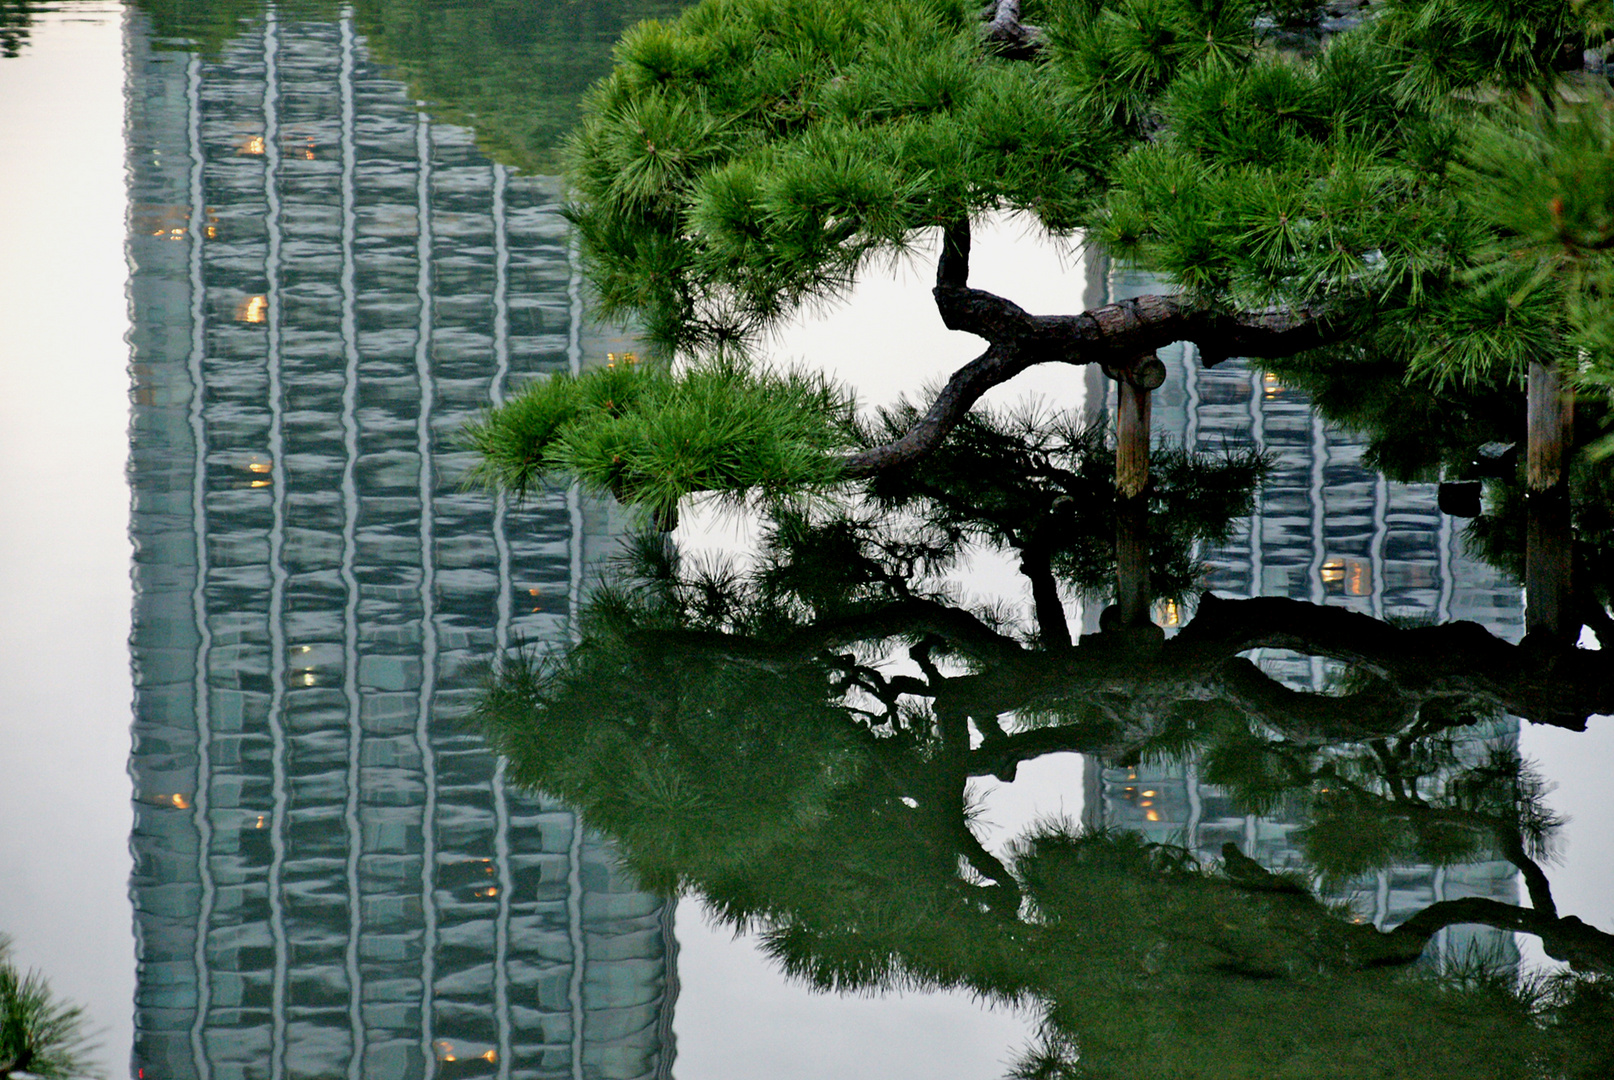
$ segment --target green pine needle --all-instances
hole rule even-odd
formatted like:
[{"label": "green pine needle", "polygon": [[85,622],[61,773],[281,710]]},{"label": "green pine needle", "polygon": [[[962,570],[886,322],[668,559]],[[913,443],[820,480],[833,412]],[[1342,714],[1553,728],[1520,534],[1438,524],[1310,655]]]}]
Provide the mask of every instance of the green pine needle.
[{"label": "green pine needle", "polygon": [[847,393],[822,376],[761,370],[733,360],[714,361],[673,373],[629,355],[576,377],[561,373],[538,381],[466,429],[466,442],[482,457],[467,481],[524,496],[547,482],[578,480],[591,492],[606,493],[664,519],[685,497],[698,492],[716,492],[737,499],[774,499],[833,486],[840,478],[837,455],[853,447],[852,402]]}]

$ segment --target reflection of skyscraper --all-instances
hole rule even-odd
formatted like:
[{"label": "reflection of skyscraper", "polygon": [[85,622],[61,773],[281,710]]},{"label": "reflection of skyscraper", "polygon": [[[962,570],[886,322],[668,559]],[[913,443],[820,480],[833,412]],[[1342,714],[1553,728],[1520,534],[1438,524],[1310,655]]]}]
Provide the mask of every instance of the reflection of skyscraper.
[{"label": "reflection of skyscraper", "polygon": [[[1179,345],[1160,353],[1170,374],[1152,402],[1155,434],[1202,453],[1253,446],[1269,454],[1273,466],[1251,514],[1226,545],[1200,553],[1209,570],[1208,588],[1228,596],[1281,596],[1344,607],[1380,618],[1432,621],[1472,620],[1508,639],[1523,633],[1519,592],[1497,570],[1466,555],[1452,519],[1438,511],[1434,484],[1395,484],[1359,463],[1367,442],[1359,436],[1330,427],[1304,397],[1240,360],[1205,369],[1191,346]],[[1199,779],[1197,766],[1090,770],[1086,795],[1087,821],[1140,829],[1156,841],[1185,844],[1206,860],[1217,859],[1225,841],[1272,869],[1299,868],[1302,859],[1288,835],[1301,822],[1281,813],[1263,817],[1241,812],[1226,794]],[[1381,873],[1352,898],[1380,926],[1397,924],[1431,902],[1479,894],[1514,903],[1518,893],[1515,870],[1503,861],[1451,867],[1410,866]],[[1333,673],[1322,659],[1267,649],[1253,659],[1269,674],[1300,690],[1322,690]],[[1464,750],[1477,757],[1491,746],[1517,747],[1518,721],[1509,717],[1469,731]],[[1135,296],[1153,288],[1147,279],[1115,275],[1107,284],[1108,296]],[[1460,949],[1476,936],[1452,929],[1441,936],[1442,946]],[[1481,931],[1486,948],[1511,948],[1510,936]],[[1179,614],[1170,608],[1163,615],[1169,631]]]},{"label": "reflection of skyscraper", "polygon": [[611,525],[603,508],[559,493],[516,507],[459,489],[458,427],[525,377],[574,367],[600,343],[583,341],[577,280],[553,182],[514,178],[478,154],[465,131],[432,124],[366,56],[349,23],[284,23],[270,13],[264,26],[212,58],[155,50],[137,17],[127,41],[133,331],[132,529],[136,550],[133,892],[139,953],[134,1065],[152,1077],[472,1075],[623,1078],[671,1075],[672,908],[628,887],[606,847],[561,806],[505,788],[494,759],[462,721],[482,661],[507,643],[564,641],[579,584]]}]

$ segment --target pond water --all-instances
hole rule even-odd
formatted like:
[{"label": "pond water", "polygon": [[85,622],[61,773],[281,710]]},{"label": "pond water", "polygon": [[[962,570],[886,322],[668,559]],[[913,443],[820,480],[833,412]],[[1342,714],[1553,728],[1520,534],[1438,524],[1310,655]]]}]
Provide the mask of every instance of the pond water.
[{"label": "pond water", "polygon": [[[677,5],[601,0],[545,6],[487,3],[308,5],[22,4],[0,39],[0,392],[3,529],[0,756],[13,767],[0,796],[0,931],[100,1028],[106,1071],[141,1076],[993,1077],[1003,1075],[1048,1017],[1023,985],[977,977],[905,977],[882,996],[818,994],[703,908],[699,889],[738,885],[697,857],[677,902],[641,889],[606,835],[584,828],[570,803],[519,788],[467,719],[492,656],[519,644],[558,658],[582,633],[588,591],[633,525],[616,507],[564,490],[515,503],[465,489],[460,427],[537,376],[592,368],[633,340],[589,320],[575,245],[561,216],[554,147],[624,26]],[[1393,484],[1361,466],[1364,438],[1326,426],[1303,396],[1237,361],[1208,369],[1179,347],[1155,406],[1157,430],[1192,450],[1259,447],[1273,467],[1225,540],[1199,545],[1209,587],[1226,597],[1286,597],[1394,623],[1472,620],[1509,643],[1523,633],[1519,587],[1467,552],[1461,522],[1439,512],[1433,486]],[[949,887],[990,882],[984,860],[1015,858],[1014,838],[1055,817],[1181,846],[1212,863],[1228,844],[1271,871],[1305,869],[1307,812],[1294,797],[1254,814],[1194,760],[1147,758],[1114,769],[1069,750],[971,774],[971,824],[982,862],[946,847]],[[939,328],[920,267],[900,267],[781,335],[773,353],[827,369],[879,405],[941,377],[973,354],[972,338]],[[1559,910],[1614,931],[1605,727],[1577,735],[1497,716],[1468,731],[1446,768],[1463,769],[1482,750],[1523,751],[1558,788],[1549,804],[1568,817],[1550,873]],[[1047,312],[1142,292],[1146,283],[1031,238],[1007,220],[978,243],[976,282]],[[1525,886],[1503,858],[1407,860],[1335,889],[1369,923],[1387,929],[1430,904],[1472,896],[1517,904]],[[1107,384],[1080,369],[1028,377],[988,399],[1003,406],[1031,391],[1089,418],[1107,411]],[[714,512],[690,515],[672,539],[687,555],[754,552],[756,525]],[[1514,970],[1543,960],[1534,938],[1457,925],[1436,935],[1436,964],[1479,944]],[[979,598],[1025,604],[1016,560],[975,549],[960,588]],[[1338,671],[1321,659],[1268,648],[1260,670],[1293,692],[1329,688]],[[853,887],[873,857],[853,842],[816,870],[827,896]],[[866,917],[785,893],[758,906],[802,925]],[[1099,605],[1066,595],[1071,624],[1096,631]],[[608,823],[612,794],[580,789],[574,800]],[[883,809],[832,826],[878,839]],[[637,866],[656,862],[654,839],[627,838]],[[760,859],[745,872],[793,882],[791,868]],[[1189,612],[1167,605],[1156,616],[1173,633]],[[1065,943],[1073,957],[1103,957],[1102,943]],[[822,953],[775,948],[801,970]],[[736,810],[729,845],[751,844]]]}]

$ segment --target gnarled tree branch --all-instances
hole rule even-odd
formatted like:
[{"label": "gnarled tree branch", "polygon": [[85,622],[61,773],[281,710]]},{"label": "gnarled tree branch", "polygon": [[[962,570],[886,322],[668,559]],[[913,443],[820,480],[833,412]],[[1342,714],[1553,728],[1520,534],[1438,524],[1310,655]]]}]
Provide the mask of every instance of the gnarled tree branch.
[{"label": "gnarled tree branch", "polygon": [[1568,649],[1543,651],[1508,643],[1474,623],[1461,621],[1426,627],[1396,628],[1366,614],[1279,597],[1227,600],[1206,593],[1201,599],[1195,617],[1168,646],[1177,661],[1193,667],[1258,647],[1285,648],[1342,661],[1382,676],[1403,694],[1423,698],[1450,695],[1482,700],[1505,712],[1542,724],[1584,731],[1589,716],[1614,711],[1614,671],[1595,651]]},{"label": "gnarled tree branch", "polygon": [[992,17],[986,29],[985,38],[991,48],[999,55],[1012,59],[1021,60],[1034,58],[1039,53],[1041,42],[1041,29],[1021,22],[1021,9],[1019,0],[997,0]]},{"label": "gnarled tree branch", "polygon": [[1591,926],[1574,916],[1557,917],[1548,913],[1480,897],[1469,897],[1431,904],[1391,931],[1388,937],[1406,942],[1406,951],[1415,957],[1437,931],[1453,925],[1477,924],[1539,936],[1547,955],[1569,963],[1575,970],[1614,974],[1614,936]]},{"label": "gnarled tree branch", "polygon": [[982,395],[1034,365],[1045,363],[1102,364],[1108,369],[1125,370],[1157,350],[1179,341],[1193,341],[1207,366],[1232,356],[1281,357],[1317,347],[1343,336],[1344,326],[1330,321],[1322,308],[1228,312],[1210,309],[1187,297],[1163,294],[1131,298],[1069,316],[1033,316],[1006,298],[967,285],[971,238],[967,222],[947,225],[933,293],[945,326],[985,338],[988,349],[952,375],[924,415],[898,439],[843,457],[843,471],[850,478],[867,477],[886,469],[908,466],[933,452]]}]

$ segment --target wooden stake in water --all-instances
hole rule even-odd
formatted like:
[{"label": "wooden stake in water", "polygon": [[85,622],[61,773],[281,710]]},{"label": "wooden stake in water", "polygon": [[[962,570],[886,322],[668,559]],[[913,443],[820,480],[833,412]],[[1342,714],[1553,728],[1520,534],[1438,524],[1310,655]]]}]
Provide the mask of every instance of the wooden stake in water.
[{"label": "wooden stake in water", "polygon": [[1572,553],[1568,488],[1568,468],[1573,436],[1573,391],[1565,387],[1562,371],[1557,362],[1531,360],[1528,376],[1527,432],[1527,520],[1526,569],[1527,633],[1569,639],[1578,628],[1572,609],[1571,586]]},{"label": "wooden stake in water", "polygon": [[1116,556],[1117,560],[1116,615],[1121,626],[1136,626],[1148,623],[1150,599],[1148,523],[1147,519],[1152,391],[1164,383],[1165,367],[1155,356],[1149,354],[1128,368],[1117,370],[1118,400],[1116,462],[1117,512]]}]

